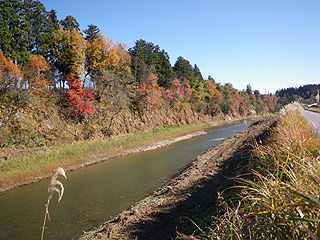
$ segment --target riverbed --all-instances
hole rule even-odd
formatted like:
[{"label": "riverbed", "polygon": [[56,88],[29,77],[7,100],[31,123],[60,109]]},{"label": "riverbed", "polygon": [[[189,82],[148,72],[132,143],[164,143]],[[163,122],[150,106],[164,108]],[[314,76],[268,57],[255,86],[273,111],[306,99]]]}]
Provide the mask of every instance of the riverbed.
[{"label": "riverbed", "polygon": [[[56,195],[52,200],[49,208],[51,221],[46,224],[45,239],[71,239],[84,230],[88,230],[113,217],[162,185],[199,155],[232,135],[247,128],[247,123],[242,122],[236,124],[220,126],[205,130],[207,134],[174,143],[167,146],[144,152],[139,152],[116,158],[67,173],[68,180],[62,179],[65,189],[64,196],[58,205]],[[44,215],[44,209],[47,197],[46,191],[49,181],[49,179],[8,191],[0,196],[0,239],[39,239]]]}]

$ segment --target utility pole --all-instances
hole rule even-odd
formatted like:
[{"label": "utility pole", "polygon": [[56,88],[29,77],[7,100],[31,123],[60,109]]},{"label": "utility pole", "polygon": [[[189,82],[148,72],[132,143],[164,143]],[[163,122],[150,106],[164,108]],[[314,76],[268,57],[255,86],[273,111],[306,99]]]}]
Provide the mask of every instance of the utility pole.
[{"label": "utility pole", "polygon": [[319,104],[319,98],[320,100],[319,92],[320,90],[318,89],[317,88],[317,93],[316,98],[318,106]]}]

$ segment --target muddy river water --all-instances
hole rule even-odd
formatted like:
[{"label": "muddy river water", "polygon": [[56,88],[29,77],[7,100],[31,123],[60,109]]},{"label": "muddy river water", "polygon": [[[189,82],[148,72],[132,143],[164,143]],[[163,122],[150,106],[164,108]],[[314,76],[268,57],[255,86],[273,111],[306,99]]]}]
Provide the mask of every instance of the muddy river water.
[{"label": "muddy river water", "polygon": [[[106,220],[110,219],[162,185],[171,177],[199,155],[228,137],[247,128],[247,123],[242,122],[211,128],[206,130],[207,134],[181,141],[165,147],[143,152],[135,153],[112,159],[67,173],[68,180],[58,177],[64,185],[65,193],[59,205],[56,194],[52,199],[49,208],[51,223],[47,221],[45,233],[45,239],[72,239],[84,230],[89,230]],[[45,207],[47,200],[47,187],[49,183],[49,178],[40,182],[14,189],[0,195],[0,239],[40,239]]]}]

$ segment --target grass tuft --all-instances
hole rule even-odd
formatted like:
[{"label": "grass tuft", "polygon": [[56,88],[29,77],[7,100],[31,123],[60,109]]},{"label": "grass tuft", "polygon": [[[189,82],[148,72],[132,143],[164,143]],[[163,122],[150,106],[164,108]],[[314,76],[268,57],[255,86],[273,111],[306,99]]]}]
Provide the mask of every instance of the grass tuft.
[{"label": "grass tuft", "polygon": [[220,193],[218,202],[220,211],[218,215],[212,217],[213,221],[211,226],[207,228],[205,236],[201,233],[193,239],[314,239],[320,239],[320,159],[319,134],[313,131],[308,121],[303,118],[300,112],[300,106],[296,104],[291,104],[281,111],[281,120],[268,143],[257,145],[254,151],[254,155],[249,166],[251,166],[250,174],[243,175],[235,179],[238,184],[235,191],[230,189]]}]

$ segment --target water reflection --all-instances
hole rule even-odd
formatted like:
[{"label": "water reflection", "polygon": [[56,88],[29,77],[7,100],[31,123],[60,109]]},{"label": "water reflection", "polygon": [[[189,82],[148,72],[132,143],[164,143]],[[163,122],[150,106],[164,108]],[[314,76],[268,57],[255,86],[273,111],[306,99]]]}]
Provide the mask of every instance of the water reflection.
[{"label": "water reflection", "polygon": [[[208,134],[175,143],[169,146],[150,151],[132,154],[108,160],[104,162],[67,173],[68,180],[60,179],[66,189],[61,202],[57,204],[57,196],[53,197],[49,207],[51,222],[47,222],[47,228],[45,232],[45,239],[72,239],[76,234],[81,234],[82,230],[87,230],[114,216],[162,185],[167,180],[195,158],[224,139],[248,127],[245,123],[235,124],[212,128],[207,130]],[[41,229],[47,197],[46,189],[49,183],[49,179],[37,183],[12,190],[0,196],[0,239],[40,239]]]}]

